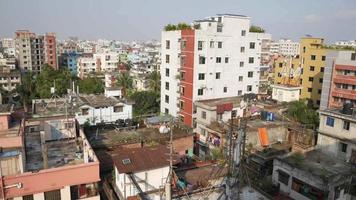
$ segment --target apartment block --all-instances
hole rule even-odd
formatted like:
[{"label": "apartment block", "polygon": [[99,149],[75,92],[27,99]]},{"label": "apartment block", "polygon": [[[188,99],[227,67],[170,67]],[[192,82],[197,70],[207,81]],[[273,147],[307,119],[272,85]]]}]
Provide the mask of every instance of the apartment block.
[{"label": "apartment block", "polygon": [[249,32],[250,24],[250,17],[240,15],[226,14],[223,14],[201,20],[196,20],[192,28],[183,30],[163,31],[161,41],[162,45],[161,54],[161,112],[180,118],[183,122],[189,126],[193,126],[194,110],[193,103],[198,100],[210,99],[236,96],[248,93],[257,93],[259,88],[261,59],[261,47],[264,33],[257,34]]},{"label": "apartment block", "polygon": [[44,35],[37,35],[27,30],[22,30],[15,32],[15,48],[16,52],[15,52],[18,63],[19,69],[23,72],[31,71],[35,73],[40,73],[41,69],[44,64],[48,64],[55,69],[58,69],[57,63],[56,46],[56,37],[54,33],[47,33]]},{"label": "apartment block", "polygon": [[293,42],[292,40],[286,39],[281,39],[277,41],[271,43],[271,53],[277,54],[285,56],[292,56],[299,55],[300,51],[300,44],[297,42]]},{"label": "apartment block", "polygon": [[18,85],[20,85],[21,81],[21,73],[17,70],[12,70],[11,68],[3,66],[0,66],[0,88],[1,88],[6,91],[11,91],[15,90]]},{"label": "apartment block", "polygon": [[81,78],[86,77],[88,74],[93,73],[108,72],[112,72],[118,69],[119,59],[119,53],[109,52],[107,53],[102,53],[94,54],[91,56],[77,58],[77,76]]},{"label": "apartment block", "polygon": [[98,183],[100,181],[99,170],[99,162],[83,132],[78,126],[74,118],[56,117],[23,120],[19,121],[13,116],[11,107],[7,105],[1,105],[0,110],[0,146],[2,150],[0,154],[1,170],[1,174],[0,199],[11,199],[22,200],[33,199],[37,200],[42,199],[88,199],[99,200]]},{"label": "apartment block", "polygon": [[300,60],[302,68],[302,74],[301,78],[302,80],[301,84],[302,88],[300,98],[305,99],[310,99],[315,107],[319,107],[320,103],[322,86],[324,73],[326,62],[325,63],[326,58],[326,54],[327,50],[323,47],[324,43],[324,39],[320,38],[306,37],[301,39],[300,46],[301,44],[300,55]]},{"label": "apartment block", "polygon": [[322,110],[328,108],[338,108],[342,107],[344,103],[353,103],[353,105],[356,105],[356,51],[328,51],[326,59],[326,65],[324,73],[322,89],[321,102],[320,109]]}]

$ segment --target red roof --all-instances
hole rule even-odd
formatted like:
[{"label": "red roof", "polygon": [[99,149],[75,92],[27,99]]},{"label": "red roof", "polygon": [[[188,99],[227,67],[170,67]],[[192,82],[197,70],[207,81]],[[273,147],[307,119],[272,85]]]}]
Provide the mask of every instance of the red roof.
[{"label": "red roof", "polygon": [[[117,150],[113,156],[113,162],[117,169],[119,173],[131,173],[143,171],[160,168],[162,167],[169,166],[169,149],[163,145],[153,147],[131,148],[122,148]],[[124,164],[124,160],[126,160],[126,164]]]}]

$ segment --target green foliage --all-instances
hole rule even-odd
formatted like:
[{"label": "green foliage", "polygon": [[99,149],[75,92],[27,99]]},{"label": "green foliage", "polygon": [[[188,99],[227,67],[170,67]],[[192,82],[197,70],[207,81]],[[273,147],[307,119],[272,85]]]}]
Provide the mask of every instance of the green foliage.
[{"label": "green foliage", "polygon": [[161,92],[160,91],[160,82],[161,76],[160,78],[160,73],[156,71],[154,71],[150,74],[149,79],[149,88],[153,91],[157,93]]},{"label": "green foliage", "polygon": [[94,94],[103,93],[104,89],[104,83],[99,78],[95,77],[89,77],[81,80],[78,80],[77,84],[79,87],[80,94],[81,93],[90,94]]},{"label": "green foliage", "polygon": [[257,33],[265,33],[265,30],[262,28],[258,26],[254,25],[252,25],[249,30],[250,32]]},{"label": "green foliage", "polygon": [[189,24],[183,23],[178,23],[177,25],[171,24],[167,24],[164,28],[165,31],[169,31],[182,30],[191,29],[191,26]]},{"label": "green foliage", "polygon": [[295,152],[295,153],[291,155],[289,159],[293,162],[294,165],[301,166],[304,160],[304,157],[302,153],[300,152]]},{"label": "green foliage", "polygon": [[313,128],[318,127],[319,121],[319,117],[317,112],[310,106],[306,105],[307,104],[303,101],[295,101],[290,103],[287,110],[287,115],[292,118],[296,121],[300,123],[304,124],[309,128]]},{"label": "green foliage", "polygon": [[211,150],[212,159],[215,160],[219,160],[223,159],[223,151],[222,153],[221,149],[217,148],[215,148]]},{"label": "green foliage", "polygon": [[160,105],[159,94],[155,92],[151,91],[137,91],[132,94],[128,97],[136,103],[133,106],[133,112],[135,116],[138,116],[153,113],[158,113],[159,111]]},{"label": "green foliage", "polygon": [[26,112],[27,110],[27,105],[31,103],[32,99],[33,99],[37,96],[36,93],[36,80],[34,76],[31,72],[28,72],[28,73],[22,76],[22,84],[18,85],[16,89],[16,91],[20,94],[25,110]]},{"label": "green foliage", "polygon": [[322,46],[324,49],[339,50],[347,50],[356,51],[356,48],[351,46],[346,46],[330,45],[324,45]]},{"label": "green foliage", "polygon": [[129,73],[125,72],[126,73],[121,73],[117,78],[117,84],[116,82],[117,86],[118,86],[122,88],[122,92],[123,96],[127,96],[127,92],[128,90],[133,88],[133,80],[131,76],[130,77]]}]

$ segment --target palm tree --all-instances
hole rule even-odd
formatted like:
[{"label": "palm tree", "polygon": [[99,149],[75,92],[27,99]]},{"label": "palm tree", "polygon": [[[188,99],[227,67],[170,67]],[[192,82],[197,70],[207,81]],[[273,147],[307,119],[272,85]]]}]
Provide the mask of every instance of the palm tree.
[{"label": "palm tree", "polygon": [[124,72],[124,73],[119,74],[117,78],[117,86],[121,87],[122,93],[122,94],[125,98],[127,94],[127,90],[134,88],[133,87],[133,82],[132,78],[129,74],[128,72]]},{"label": "palm tree", "polygon": [[33,98],[34,99],[36,95],[36,80],[31,72],[29,72],[23,76],[22,79],[21,83],[16,89],[16,91],[20,94],[24,107],[25,112],[29,111],[28,110],[28,104],[30,104]]},{"label": "palm tree", "polygon": [[149,76],[149,88],[156,93],[159,93],[160,91],[160,75],[157,71],[153,71]]}]

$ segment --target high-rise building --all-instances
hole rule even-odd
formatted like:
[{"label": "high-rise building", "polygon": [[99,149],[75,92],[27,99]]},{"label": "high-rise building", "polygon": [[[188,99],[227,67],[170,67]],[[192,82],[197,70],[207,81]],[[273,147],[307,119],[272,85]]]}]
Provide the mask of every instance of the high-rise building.
[{"label": "high-rise building", "polygon": [[265,34],[263,33],[249,33],[250,17],[240,15],[226,14],[222,14],[193,22],[193,27],[181,30],[166,30],[162,32],[161,45],[162,43],[161,56],[161,112],[180,118],[183,122],[189,126],[194,126],[194,109],[193,104],[195,100],[200,100],[229,97],[258,92],[260,79],[259,74],[261,63],[261,44]]},{"label": "high-rise building", "polygon": [[310,99],[315,107],[318,107],[320,104],[321,92],[324,72],[325,66],[326,54],[326,50],[327,49],[323,48],[324,43],[324,39],[321,38],[306,37],[302,38],[300,43],[301,47],[300,52],[300,58],[302,69],[302,81],[301,86],[302,86],[300,98],[305,99]]},{"label": "high-rise building", "polygon": [[43,65],[47,64],[56,69],[58,68],[57,64],[56,47],[56,38],[54,33],[48,33],[44,35],[37,35],[26,30],[20,30],[15,33],[15,41],[16,55],[18,63],[19,69],[23,72],[31,71],[36,73],[40,72]]},{"label": "high-rise building", "polygon": [[321,101],[320,109],[322,110],[328,108],[338,108],[342,107],[344,103],[353,103],[353,105],[356,105],[356,51],[328,51],[327,53],[325,70],[323,78]]}]

